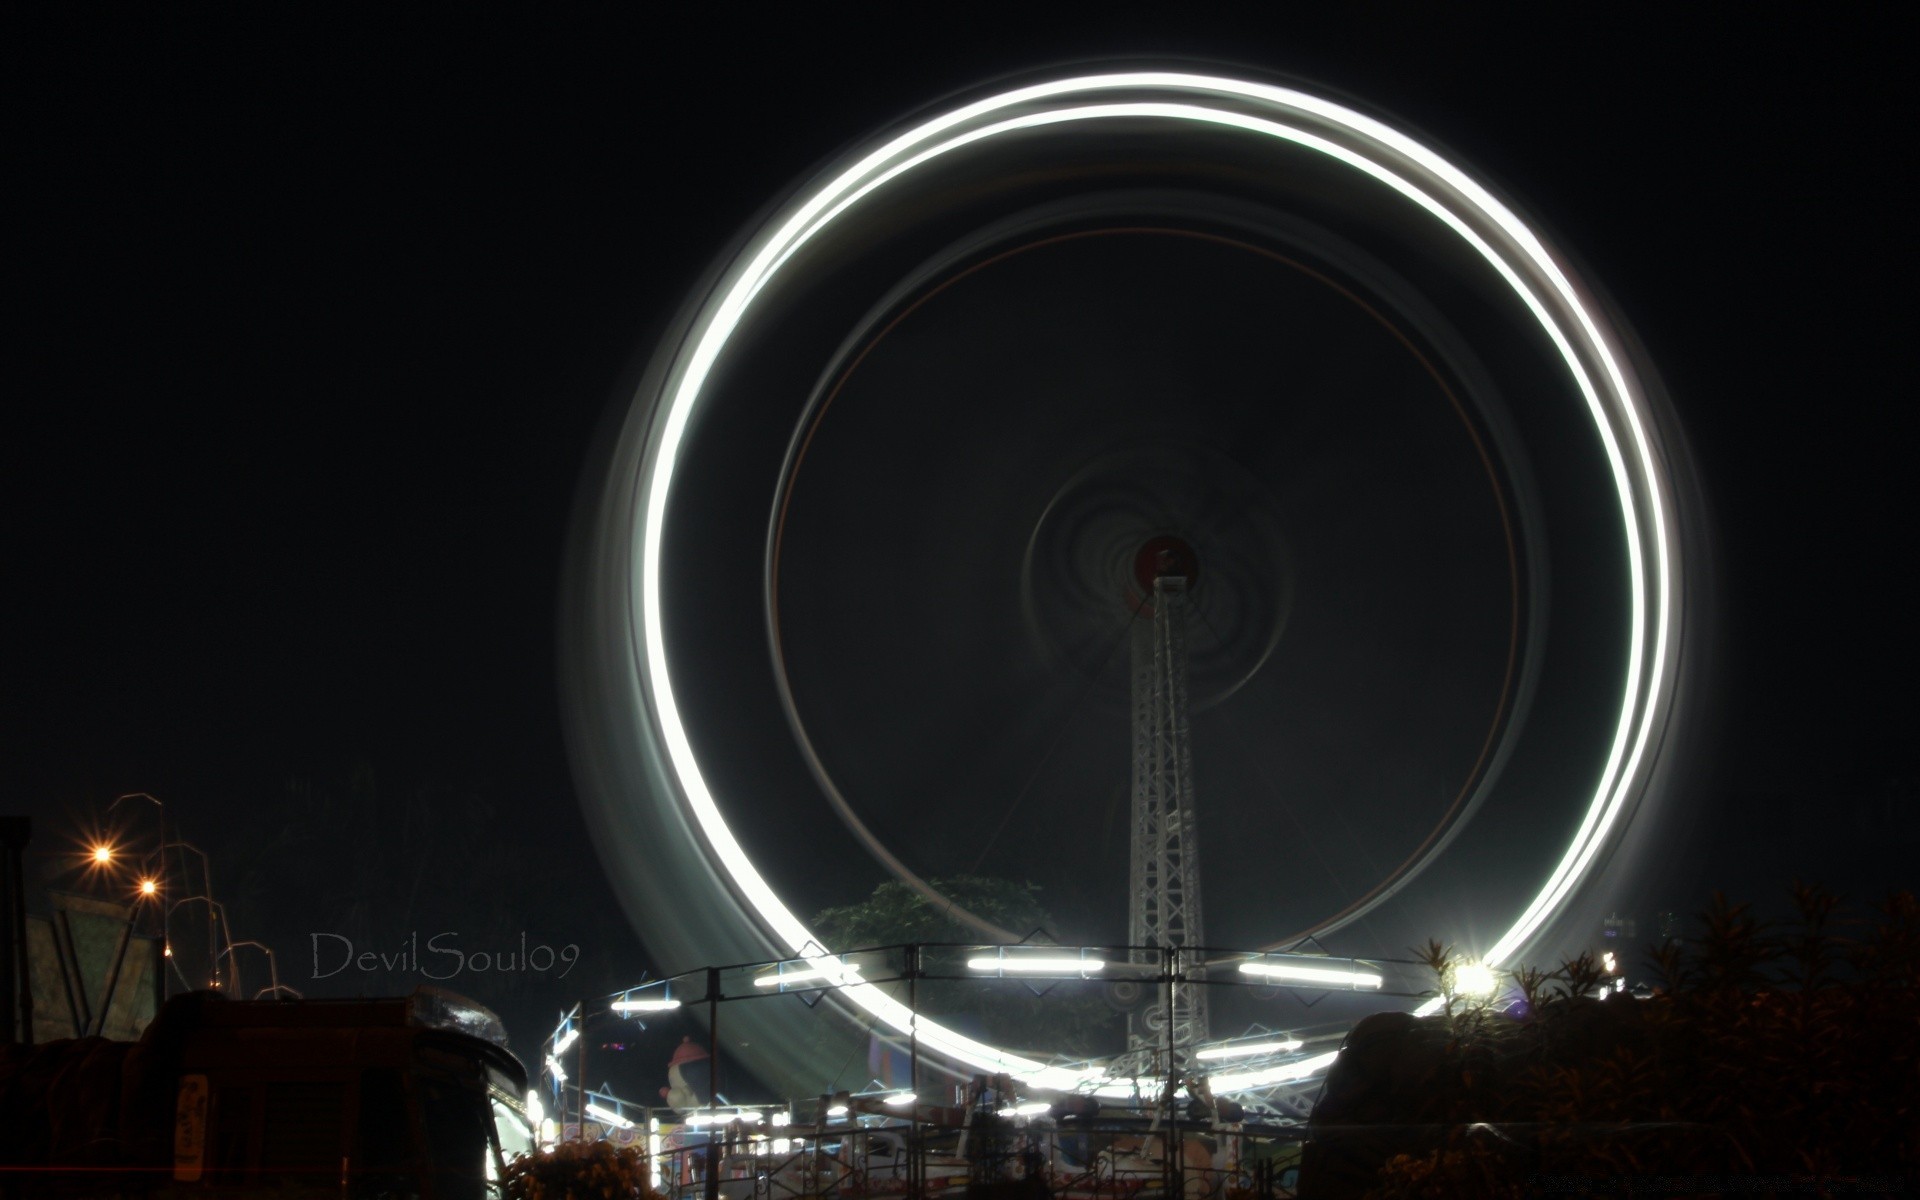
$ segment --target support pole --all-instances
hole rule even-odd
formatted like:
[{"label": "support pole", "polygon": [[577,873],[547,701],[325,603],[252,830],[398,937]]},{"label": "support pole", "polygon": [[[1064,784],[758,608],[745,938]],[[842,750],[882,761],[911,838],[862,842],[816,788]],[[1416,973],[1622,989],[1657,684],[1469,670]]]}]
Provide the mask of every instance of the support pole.
[{"label": "support pole", "polygon": [[[709,1094],[707,1098],[711,1117],[716,1119],[720,1080],[718,1023],[719,1003],[721,999],[719,968],[707,968],[707,989],[709,1024]],[[719,1200],[719,1147],[714,1120],[708,1122],[707,1171],[704,1191],[706,1200]]]},{"label": "support pole", "polygon": [[24,852],[31,835],[30,818],[23,816],[0,817],[0,1045],[33,1044],[32,988],[25,928],[25,881]]},{"label": "support pole", "polygon": [[917,1033],[918,1018],[917,1003],[917,981],[920,971],[920,945],[913,944],[906,947],[906,973],[909,995],[909,1039],[910,1061],[909,1086],[913,1093],[907,1140],[908,1164],[908,1196],[916,1200],[924,1195],[924,1165],[920,1124],[921,1104],[919,1096],[919,1067]]}]

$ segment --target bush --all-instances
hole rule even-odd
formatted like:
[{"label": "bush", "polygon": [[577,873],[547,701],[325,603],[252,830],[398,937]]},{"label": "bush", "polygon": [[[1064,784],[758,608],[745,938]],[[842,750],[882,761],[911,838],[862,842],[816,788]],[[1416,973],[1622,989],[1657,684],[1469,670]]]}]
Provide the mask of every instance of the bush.
[{"label": "bush", "polygon": [[608,1142],[561,1142],[552,1150],[520,1155],[507,1164],[502,1188],[505,1200],[664,1200],[650,1185],[647,1156],[635,1147],[616,1147]]}]

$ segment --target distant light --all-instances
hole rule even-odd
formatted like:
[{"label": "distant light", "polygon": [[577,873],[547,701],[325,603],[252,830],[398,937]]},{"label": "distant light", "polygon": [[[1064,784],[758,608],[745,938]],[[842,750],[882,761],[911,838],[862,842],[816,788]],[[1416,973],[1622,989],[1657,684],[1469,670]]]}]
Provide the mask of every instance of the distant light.
[{"label": "distant light", "polygon": [[911,1091],[902,1091],[885,1097],[882,1102],[890,1107],[906,1107],[916,1103],[917,1095]]},{"label": "distant light", "polygon": [[172,957],[172,953],[170,945],[163,946],[163,957]]},{"label": "distant light", "polygon": [[552,1054],[556,1056],[565,1052],[577,1039],[579,1035],[579,1027],[569,1027],[565,1032],[557,1037],[553,1046]]},{"label": "distant light", "polygon": [[1457,995],[1485,997],[1493,995],[1499,988],[1498,978],[1492,969],[1481,963],[1474,962],[1464,964],[1456,968],[1454,974],[1454,990]]},{"label": "distant light", "polygon": [[110,863],[114,856],[114,850],[110,845],[102,844],[94,846],[91,853],[92,861],[98,865],[105,865]]},{"label": "distant light", "polygon": [[1196,1051],[1195,1058],[1202,1060],[1216,1060],[1251,1056],[1264,1054],[1296,1051],[1302,1048],[1304,1043],[1298,1040],[1286,1040],[1213,1046]]},{"label": "distant light", "polygon": [[596,1118],[607,1124],[623,1130],[635,1128],[634,1122],[620,1114],[590,1102],[584,1107],[587,1114]]},{"label": "distant light", "polygon": [[157,894],[158,890],[158,882],[149,878],[140,881],[139,886],[139,891],[142,896],[153,896]]},{"label": "distant light", "polygon": [[1381,975],[1361,971],[1307,966],[1289,963],[1274,963],[1258,961],[1250,961],[1239,964],[1240,973],[1270,978],[1360,988],[1380,988],[1384,981]]},{"label": "distant light", "polygon": [[758,976],[753,980],[756,987],[771,988],[789,984],[821,980],[826,980],[835,983],[847,982],[856,983],[860,982],[857,968],[842,965],[838,967],[806,968],[774,972]]},{"label": "distant light", "polygon": [[615,1013],[624,1013],[671,1010],[680,1008],[683,1004],[680,1000],[663,998],[661,999],[632,999],[616,1001],[610,1006]]},{"label": "distant light", "polygon": [[1618,971],[1616,955],[1611,951],[1605,951],[1602,956],[1602,965],[1604,970],[1608,973],[1614,973]]},{"label": "distant light", "polygon": [[966,964],[969,970],[984,972],[1011,972],[1045,974],[1095,974],[1103,970],[1106,964],[1103,960],[1068,957],[1018,956],[1012,957],[978,956],[969,959]]}]

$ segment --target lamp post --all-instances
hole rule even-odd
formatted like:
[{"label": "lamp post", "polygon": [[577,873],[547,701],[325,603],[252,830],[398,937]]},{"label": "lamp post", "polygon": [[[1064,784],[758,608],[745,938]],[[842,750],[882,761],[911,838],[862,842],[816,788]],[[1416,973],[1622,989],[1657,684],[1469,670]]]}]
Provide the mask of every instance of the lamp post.
[{"label": "lamp post", "polygon": [[[168,849],[189,852],[199,857],[202,868],[202,896],[211,896],[210,859],[203,850],[170,834],[165,802],[147,791],[118,795],[108,806],[109,813],[123,802],[131,800],[145,800],[155,807],[159,824],[160,841],[153,857],[158,859],[158,871],[154,889],[164,895],[168,893],[170,881],[167,860]],[[171,911],[175,905],[162,909],[162,937],[163,958],[171,959]],[[214,906],[210,901],[208,913],[207,947],[212,962],[216,937]],[[111,860],[112,848],[103,846],[95,849],[95,861],[102,864]],[[186,886],[187,876],[183,865],[178,882],[181,887]],[[163,970],[160,999],[164,1001],[165,975]],[[143,880],[142,895],[154,894],[147,890]],[[222,909],[220,919],[224,927],[225,917]],[[216,977],[210,969],[210,982]]]},{"label": "lamp post", "polygon": [[259,949],[268,957],[271,985],[255,994],[254,998],[258,999],[262,995],[272,994],[277,998],[280,992],[290,993],[296,998],[304,998],[302,993],[280,983],[277,972],[277,959],[272,948],[256,940],[248,940],[234,941],[230,940],[225,950],[220,953],[223,958],[232,953],[238,947],[247,946]]},{"label": "lamp post", "polygon": [[[210,861],[205,852],[196,846],[177,839],[162,842],[160,849],[161,875],[164,884],[166,853],[169,849],[190,852],[199,857],[202,868],[202,897],[211,897]],[[218,905],[209,899],[207,941],[210,960],[214,954],[215,935],[214,910]],[[227,922],[224,907],[219,907],[221,930],[226,930]],[[231,943],[230,931],[226,931],[226,940]]]},{"label": "lamp post", "polygon": [[[224,906],[206,895],[200,894],[181,898],[172,902],[165,911],[170,915],[173,910],[186,903],[201,902],[208,906],[209,917],[208,921],[209,939],[208,947],[209,963],[208,981],[210,987],[220,987],[217,971],[218,963],[226,951],[215,951],[215,917],[218,917],[218,928],[229,950],[233,944]],[[228,980],[234,993],[240,993],[240,979],[237,960],[228,967]]]}]

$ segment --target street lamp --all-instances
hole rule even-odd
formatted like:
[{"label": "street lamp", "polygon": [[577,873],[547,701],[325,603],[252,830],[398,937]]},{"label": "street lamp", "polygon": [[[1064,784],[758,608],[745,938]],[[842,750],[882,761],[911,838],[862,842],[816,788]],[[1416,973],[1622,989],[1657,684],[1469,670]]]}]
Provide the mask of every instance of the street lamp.
[{"label": "street lamp", "polygon": [[[155,807],[159,828],[159,849],[143,862],[138,894],[142,897],[161,895],[167,891],[169,882],[165,854],[169,844],[166,803],[150,793],[143,791],[118,795],[108,806],[109,813],[128,800],[145,800]],[[160,935],[165,961],[172,963],[171,943],[170,907],[162,910]],[[100,845],[94,849],[94,862],[103,865],[109,863],[115,852],[111,845]],[[163,968],[159,977],[159,994],[156,1001],[165,1002],[168,976]],[[203,853],[203,892],[211,893],[210,881],[204,877],[205,857]],[[210,953],[213,941],[212,914],[210,909],[208,936]],[[157,873],[153,868],[155,855],[159,859]],[[183,890],[186,885],[183,872],[179,883]]]}]

